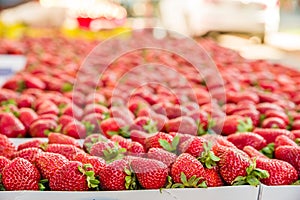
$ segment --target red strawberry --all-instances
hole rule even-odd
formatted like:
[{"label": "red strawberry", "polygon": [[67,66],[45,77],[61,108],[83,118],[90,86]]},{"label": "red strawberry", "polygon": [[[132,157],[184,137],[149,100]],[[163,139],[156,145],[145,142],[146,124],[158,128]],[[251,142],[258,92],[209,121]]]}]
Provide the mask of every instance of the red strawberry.
[{"label": "red strawberry", "polygon": [[23,76],[24,80],[25,87],[27,88],[31,88],[42,89],[42,90],[46,88],[46,87],[45,83],[38,78],[32,75],[28,74],[27,74]]},{"label": "red strawberry", "polygon": [[73,121],[69,123],[63,128],[62,133],[68,136],[78,139],[84,139],[86,136],[87,132],[85,127],[84,124],[79,121],[75,120],[73,120]]},{"label": "red strawberry", "polygon": [[291,131],[294,136],[295,139],[300,138],[300,130],[293,130]]},{"label": "red strawberry", "polygon": [[40,176],[39,172],[36,167],[27,160],[22,158],[15,158],[9,165],[4,168],[2,175],[2,182],[5,189],[9,191],[18,190],[39,190],[39,186]]},{"label": "red strawberry", "polygon": [[89,153],[91,148],[93,145],[94,144],[100,141],[107,141],[108,139],[102,135],[100,134],[92,134],[87,137],[85,139],[83,143],[83,149],[87,152]]},{"label": "red strawberry", "polygon": [[21,108],[19,111],[19,117],[18,117],[19,119],[25,127],[26,131],[28,131],[31,124],[31,123],[37,119],[38,119],[38,116],[34,110],[30,108]]},{"label": "red strawberry", "polygon": [[[194,187],[198,187],[202,186],[201,184],[205,177],[205,170],[202,164],[194,157],[189,154],[185,153],[182,153],[181,155],[177,157],[176,161],[173,164],[171,170],[171,176],[174,182],[177,183],[181,183],[185,185],[183,186]],[[190,183],[192,179],[193,180],[192,183]],[[197,182],[196,178],[197,179],[199,180]]]},{"label": "red strawberry", "polygon": [[242,150],[244,147],[245,146],[249,145],[254,147],[255,149],[259,150],[266,146],[267,144],[266,140],[261,136],[255,133],[251,132],[240,132],[242,133],[237,133],[229,135],[227,138],[227,140],[231,142],[238,148]]},{"label": "red strawberry", "polygon": [[300,130],[300,120],[298,119],[297,119],[293,121],[292,124],[292,130]]},{"label": "red strawberry", "polygon": [[60,133],[50,132],[48,135],[48,144],[68,144],[73,145],[80,148],[81,147],[77,140],[72,137],[65,135],[64,135]]},{"label": "red strawberry", "polygon": [[17,100],[17,104],[19,108],[31,108],[36,99],[35,96],[34,96],[30,94],[21,94]]},{"label": "red strawberry", "polygon": [[162,132],[159,132],[155,134],[152,134],[152,136],[146,138],[145,145],[146,145],[146,149],[154,148],[154,147],[158,148],[162,148],[162,147],[159,141],[161,140],[165,140],[169,143],[171,143],[173,139],[174,138],[170,135]]},{"label": "red strawberry", "polygon": [[122,131],[122,127],[125,127],[126,124],[125,123],[122,119],[118,118],[108,118],[108,119],[101,121],[100,126],[102,133],[103,134],[108,138],[110,138],[112,135],[119,134],[126,137],[129,137],[127,132],[126,131]]},{"label": "red strawberry", "polygon": [[61,127],[63,128],[68,124],[74,120],[76,120],[74,118],[68,115],[61,115],[59,118],[58,123],[63,126]]},{"label": "red strawberry", "polygon": [[266,118],[275,117],[282,119],[285,123],[286,124],[290,123],[289,122],[289,118],[288,115],[281,111],[275,110],[268,110],[265,112],[265,116]]},{"label": "red strawberry", "polygon": [[[252,122],[250,118],[245,118],[241,116],[237,115],[229,115],[231,116],[226,116],[223,126],[222,130],[222,134],[225,135],[229,135],[234,133],[238,131],[240,132],[244,132],[251,131],[252,129]],[[246,120],[247,119],[249,120]]]},{"label": "red strawberry", "polygon": [[41,119],[52,120],[56,122],[58,121],[58,116],[54,114],[48,113],[50,114],[43,114],[38,116],[38,119]]},{"label": "red strawberry", "polygon": [[145,149],[144,148],[140,143],[132,141],[130,144],[128,149],[127,150],[128,153],[133,154],[137,156],[142,154],[145,153]]},{"label": "red strawberry", "polygon": [[30,139],[30,140],[19,145],[17,149],[19,151],[23,149],[35,147],[36,148],[41,148],[41,146],[45,143],[42,140],[38,139]]},{"label": "red strawberry", "polygon": [[284,112],[282,108],[279,106],[275,104],[271,103],[260,103],[256,105],[256,109],[262,114],[264,114],[267,112],[265,111],[271,110],[275,110],[279,111]]},{"label": "red strawberry", "polygon": [[44,100],[43,102],[36,106],[36,110],[38,115],[47,114],[52,114],[57,115],[59,114],[59,110],[58,108],[52,101],[48,100]]},{"label": "red strawberry", "polygon": [[106,164],[104,159],[95,156],[91,156],[85,153],[79,153],[75,156],[74,160],[77,161],[82,162],[84,164],[90,164],[92,165],[96,176],[100,176],[104,169]]},{"label": "red strawberry", "polygon": [[48,179],[48,180],[51,179],[58,169],[63,165],[68,162],[68,159],[64,156],[60,154],[48,152],[43,152],[39,154],[36,157],[35,163],[37,168],[38,168],[43,178]]},{"label": "red strawberry", "polygon": [[290,131],[283,129],[272,129],[270,128],[266,129],[260,128],[256,128],[252,131],[262,136],[267,142],[268,143],[276,142],[275,141],[276,137],[280,135],[285,135],[294,140],[294,136],[293,135]]},{"label": "red strawberry", "polygon": [[100,130],[99,124],[104,118],[104,116],[98,113],[92,113],[85,115],[82,120],[81,120],[86,127],[87,131],[88,130],[87,128],[87,124],[90,125],[91,129],[90,127],[90,132],[95,133],[99,132]]},{"label": "red strawberry", "polygon": [[256,126],[254,127],[258,126],[259,122],[259,117],[260,119],[259,115],[260,113],[255,109],[245,109],[247,110],[243,110],[236,112],[234,112],[234,115],[239,115],[243,117],[247,117],[251,119],[253,123],[253,126]]},{"label": "red strawberry", "polygon": [[280,135],[276,137],[275,142],[275,149],[280,146],[285,146],[283,145],[298,147],[297,143],[296,143],[291,139],[285,135]]},{"label": "red strawberry", "polygon": [[265,128],[275,128],[284,129],[288,126],[287,125],[283,119],[276,117],[271,117],[264,119],[262,123],[262,126],[260,127]]},{"label": "red strawberry", "polygon": [[165,184],[167,180],[168,172],[168,167],[164,163],[157,160],[150,159],[144,158],[138,158],[133,160],[132,160],[130,164],[137,177],[138,181],[143,188],[148,189],[157,189],[162,188]]},{"label": "red strawberry", "polygon": [[103,115],[101,114],[107,113],[109,112],[108,108],[105,107],[105,106],[98,104],[89,104],[85,106],[84,111],[84,115],[85,115],[93,113],[97,113]]},{"label": "red strawberry", "polygon": [[[134,189],[135,186],[128,179],[133,178],[131,177],[132,173],[131,171],[130,173],[130,167],[127,161],[126,161],[122,159],[120,160],[116,160],[109,164],[107,164],[102,173],[101,173],[99,178],[101,187],[104,190],[119,190]],[[127,181],[124,180],[127,179]]]},{"label": "red strawberry", "polygon": [[27,148],[19,151],[14,154],[15,159],[17,157],[23,158],[29,161],[34,164],[36,159],[37,155],[42,152],[42,150],[38,148],[32,147],[31,148]]},{"label": "red strawberry", "polygon": [[[10,164],[11,162],[9,159],[3,156],[0,156],[0,174],[2,174],[4,168]],[[1,179],[0,182],[1,184]]]},{"label": "red strawberry", "polygon": [[147,157],[151,159],[155,159],[160,161],[167,165],[170,169],[171,167],[171,166],[175,161],[177,157],[177,155],[173,153],[172,153],[160,148],[150,148],[148,152],[147,153]]},{"label": "red strawberry", "polygon": [[279,147],[275,149],[275,158],[285,161],[289,163],[297,170],[299,178],[300,176],[300,147],[288,146],[279,146]]},{"label": "red strawberry", "polygon": [[261,179],[261,183],[268,185],[289,185],[296,181],[298,178],[297,172],[293,166],[288,163],[281,160],[265,158],[258,157],[256,160],[256,166],[261,169],[268,171],[270,177]]},{"label": "red strawberry", "polygon": [[68,103],[67,105],[62,108],[60,112],[64,115],[68,115],[73,117],[78,120],[82,120],[81,119],[83,115],[83,110],[81,108],[74,104]]},{"label": "red strawberry", "polygon": [[133,130],[130,133],[130,139],[133,141],[139,142],[141,144],[145,147],[146,145],[146,140],[149,136],[149,134],[143,131]]},{"label": "red strawberry", "polygon": [[215,166],[211,168],[205,168],[205,175],[204,177],[206,181],[207,186],[210,187],[214,187],[223,186],[224,184],[222,179],[219,173],[219,170],[217,166]]},{"label": "red strawberry", "polygon": [[[256,177],[257,173],[249,156],[244,152],[238,149],[219,145],[215,145],[213,149],[215,155],[219,157],[221,159],[218,163],[219,169],[220,169],[220,173],[222,177],[226,183],[231,185],[248,183],[252,185],[258,185],[260,176]],[[254,181],[248,182],[247,176],[252,176],[250,177],[256,180]]]},{"label": "red strawberry", "polygon": [[15,137],[13,138],[20,137],[25,137],[26,133],[26,130],[24,126],[18,118],[16,117],[11,113],[2,113],[2,115],[0,121],[0,132],[8,137]]},{"label": "red strawberry", "polygon": [[80,149],[73,145],[67,144],[48,144],[46,148],[46,152],[49,152],[56,153],[60,154],[64,156],[68,159],[71,160],[75,157],[77,153],[83,152],[84,151]]},{"label": "red strawberry", "polygon": [[125,148],[128,150],[131,143],[131,142],[130,140],[123,137],[119,135],[114,135],[109,139],[119,144],[120,147]]},{"label": "red strawberry", "polygon": [[70,161],[66,163],[60,168],[59,168],[50,180],[49,183],[51,190],[56,191],[88,191],[90,187],[91,188],[95,188],[98,187],[99,181],[95,179],[94,174],[94,172],[90,169],[92,169],[92,165],[84,165],[80,162],[76,161]]},{"label": "red strawberry", "polygon": [[90,155],[95,156],[101,157],[105,159],[107,161],[112,160],[117,158],[117,157],[122,155],[122,153],[126,152],[126,149],[122,148],[119,147],[119,145],[110,141],[99,141],[92,146],[90,150]]},{"label": "red strawberry", "polygon": [[47,119],[39,119],[31,123],[31,124],[29,128],[29,133],[31,136],[32,137],[47,137],[47,133],[50,131],[54,130],[57,126],[57,123],[55,121]]},{"label": "red strawberry", "polygon": [[205,129],[206,131],[209,122],[208,121],[208,116],[207,112],[206,112],[202,110],[195,110],[193,111],[188,113],[188,116],[192,118],[194,118],[192,119],[202,125],[203,129]]},{"label": "red strawberry", "polygon": [[203,145],[204,141],[205,143],[206,141],[207,140],[202,137],[193,137],[181,144],[180,144],[179,148],[179,152],[184,153],[188,153],[197,158],[198,157],[199,157],[204,150]]},{"label": "red strawberry", "polygon": [[248,154],[251,158],[255,157],[258,158],[256,157],[269,158],[266,156],[262,153],[253,147],[251,146],[245,146],[243,149],[244,152]]},{"label": "red strawberry", "polygon": [[166,122],[168,123],[165,124],[165,128],[167,132],[179,132],[184,134],[197,135],[197,126],[194,120],[190,117],[186,116],[184,116],[180,117],[174,118]]},{"label": "red strawberry", "polygon": [[0,156],[3,156],[9,158],[7,159],[11,159],[15,152],[16,152],[16,148],[14,144],[8,139],[8,137],[2,134],[0,134]]}]

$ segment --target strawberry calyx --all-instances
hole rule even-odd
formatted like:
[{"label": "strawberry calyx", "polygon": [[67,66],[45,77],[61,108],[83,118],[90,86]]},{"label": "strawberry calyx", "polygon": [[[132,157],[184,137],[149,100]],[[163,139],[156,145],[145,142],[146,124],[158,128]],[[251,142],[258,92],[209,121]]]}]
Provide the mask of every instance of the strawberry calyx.
[{"label": "strawberry calyx", "polygon": [[9,99],[5,101],[3,101],[1,102],[1,106],[13,105],[17,105],[16,101],[13,99]]},{"label": "strawberry calyx", "polygon": [[116,135],[120,135],[124,137],[124,138],[128,138],[130,137],[130,133],[129,128],[131,127],[127,126],[125,126],[121,128],[120,127],[118,131],[108,131],[108,134],[111,136]]},{"label": "strawberry calyx", "polygon": [[69,92],[73,90],[73,85],[70,83],[67,82],[63,84],[61,90],[63,92]]},{"label": "strawberry calyx", "polygon": [[220,161],[220,159],[219,157],[215,155],[213,151],[211,151],[212,147],[212,143],[210,142],[204,142],[203,145],[204,150],[201,154],[201,156],[197,158],[206,168],[210,169],[214,166],[216,166],[218,161]]},{"label": "strawberry calyx", "polygon": [[95,128],[95,125],[87,121],[84,121],[82,122],[85,127],[87,136],[91,135],[93,132]]},{"label": "strawberry calyx", "polygon": [[252,163],[246,168],[246,171],[247,175],[245,176],[239,176],[235,178],[231,184],[232,185],[247,185],[256,186],[260,184],[260,179],[268,178],[270,176],[268,172],[268,171],[260,169],[261,168],[256,168],[256,159],[254,159]]},{"label": "strawberry calyx", "polygon": [[161,147],[167,151],[170,152],[175,153],[177,152],[177,148],[180,140],[180,138],[177,134],[173,139],[171,143],[170,144],[167,140],[163,139],[159,139],[158,141]]},{"label": "strawberry calyx", "polygon": [[114,145],[114,147],[110,148],[110,147],[105,149],[104,151],[103,149],[103,157],[105,161],[110,162],[114,161],[115,160],[120,159],[124,157],[124,154],[127,150],[124,148],[120,148],[116,142]]},{"label": "strawberry calyx", "polygon": [[62,124],[59,124],[59,125],[52,129],[48,129],[44,130],[44,133],[47,137],[51,132],[60,133],[62,128]]},{"label": "strawberry calyx", "polygon": [[268,158],[272,158],[274,157],[275,145],[274,143],[269,143],[268,145],[260,150],[260,152],[267,156]]},{"label": "strawberry calyx", "polygon": [[47,190],[45,189],[48,188],[44,185],[48,185],[48,181],[49,183],[48,179],[41,179],[38,184],[40,192],[41,191]]},{"label": "strawberry calyx", "polygon": [[92,171],[93,167],[91,164],[84,164],[83,167],[79,166],[78,165],[78,170],[83,174],[87,177],[86,178],[88,185],[89,188],[97,188],[100,182],[95,178],[95,174],[93,170]]},{"label": "strawberry calyx", "polygon": [[126,173],[125,182],[125,188],[128,190],[134,190],[138,189],[137,180],[135,173],[134,174],[132,170],[127,168],[128,167],[125,167],[124,172]]},{"label": "strawberry calyx", "polygon": [[103,116],[103,120],[109,119],[111,117],[109,112],[105,112],[101,115]]},{"label": "strawberry calyx", "polygon": [[293,183],[291,184],[294,185],[300,185],[300,180],[298,180]]},{"label": "strawberry calyx", "polygon": [[2,174],[0,174],[0,191],[5,191],[5,188],[2,183]]},{"label": "strawberry calyx", "polygon": [[19,81],[17,83],[17,87],[16,91],[19,92],[21,92],[25,90],[26,89],[26,85],[24,80]]},{"label": "strawberry calyx", "polygon": [[178,183],[172,184],[172,179],[169,175],[168,178],[168,182],[166,188],[207,188],[207,185],[205,181],[200,181],[204,179],[202,177],[198,177],[195,175],[194,175],[188,179],[187,178],[186,176],[182,171],[180,175],[181,181],[181,183]]},{"label": "strawberry calyx", "polygon": [[253,123],[251,119],[252,118],[248,118],[248,116],[246,119],[242,120],[238,120],[237,132],[251,132],[253,129]]},{"label": "strawberry calyx", "polygon": [[151,120],[146,121],[148,122],[143,126],[143,129],[147,131],[149,133],[154,133],[158,132],[157,127],[157,123]]}]

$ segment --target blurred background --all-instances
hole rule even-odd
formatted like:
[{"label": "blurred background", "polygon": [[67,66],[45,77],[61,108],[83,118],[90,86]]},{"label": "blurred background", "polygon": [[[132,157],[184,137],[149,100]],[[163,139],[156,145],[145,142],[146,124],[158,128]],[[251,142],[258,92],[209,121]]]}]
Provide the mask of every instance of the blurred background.
[{"label": "blurred background", "polygon": [[161,27],[194,37],[210,37],[216,40],[222,45],[239,51],[246,58],[279,60],[285,62],[298,62],[300,57],[300,0],[184,0],[67,0],[0,0],[0,36],[15,38],[25,34],[38,34],[42,30],[48,29],[57,30],[74,37],[85,35],[104,38],[120,31],[148,27]]}]

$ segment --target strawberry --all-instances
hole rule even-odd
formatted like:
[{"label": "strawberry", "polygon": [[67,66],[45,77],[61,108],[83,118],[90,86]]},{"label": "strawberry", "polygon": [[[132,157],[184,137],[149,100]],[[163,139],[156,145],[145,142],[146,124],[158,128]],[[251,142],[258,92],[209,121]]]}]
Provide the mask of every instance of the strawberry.
[{"label": "strawberry", "polygon": [[41,148],[44,143],[42,140],[38,139],[31,139],[19,145],[18,146],[17,150],[19,151],[23,149],[35,147],[36,148]]},{"label": "strawberry", "polygon": [[68,144],[73,145],[79,148],[80,148],[80,145],[77,140],[72,137],[65,135],[64,135],[60,133],[50,132],[48,135],[48,144]]},{"label": "strawberry", "polygon": [[89,153],[91,148],[93,145],[94,144],[100,141],[108,141],[108,139],[104,136],[100,134],[92,134],[87,137],[85,139],[83,143],[83,149],[87,152]]},{"label": "strawberry", "polygon": [[16,152],[16,148],[14,144],[8,139],[8,137],[2,134],[0,134],[0,156],[3,156],[9,158],[7,159],[11,159],[15,152]]},{"label": "strawberry", "polygon": [[275,110],[268,110],[265,112],[265,116],[266,118],[275,117],[282,119],[285,123],[286,124],[290,123],[289,122],[289,118],[288,115],[281,111]]},{"label": "strawberry", "polygon": [[97,113],[103,115],[101,114],[107,113],[109,112],[108,108],[102,105],[98,104],[87,104],[84,109],[84,115],[85,115],[93,113]]},{"label": "strawberry", "polygon": [[145,148],[146,144],[146,140],[149,136],[149,134],[143,131],[133,130],[130,133],[130,139],[133,141],[138,142],[144,146]]},{"label": "strawberry", "polygon": [[254,128],[255,127],[259,125],[259,115],[260,113],[255,109],[246,109],[244,110],[238,111],[233,113],[234,115],[238,115],[243,117],[247,117],[251,119],[253,123]]},{"label": "strawberry", "polygon": [[48,113],[50,114],[43,114],[38,116],[38,119],[41,119],[52,120],[56,122],[58,121],[58,116],[54,114]]},{"label": "strawberry", "polygon": [[90,164],[92,165],[96,176],[98,176],[102,173],[104,169],[106,164],[104,159],[95,156],[91,156],[85,153],[77,153],[77,154],[74,158],[75,161],[78,161],[84,164]]},{"label": "strawberry", "polygon": [[238,148],[242,150],[244,147],[245,146],[249,145],[254,147],[255,149],[259,150],[266,146],[267,144],[266,140],[261,136],[255,133],[251,132],[240,132],[242,133],[237,133],[229,135],[227,138],[227,140],[231,142]]},{"label": "strawberry", "polygon": [[223,126],[222,130],[222,134],[225,135],[229,135],[234,133],[238,131],[239,132],[244,132],[251,131],[253,127],[252,126],[252,122],[250,118],[245,118],[241,116],[237,115],[229,115],[231,116],[226,116]]},{"label": "strawberry", "polygon": [[283,145],[298,147],[297,143],[295,142],[291,139],[285,135],[280,135],[276,137],[275,142],[275,149],[280,146],[285,146]]},{"label": "strawberry", "polygon": [[147,153],[147,157],[151,159],[155,159],[162,162],[170,168],[171,168],[171,166],[175,161],[177,157],[177,155],[173,153],[172,153],[160,148],[150,148]]},{"label": "strawberry", "polygon": [[134,120],[132,125],[130,126],[130,130],[136,130],[147,131],[149,133],[153,133],[157,132],[157,128],[156,123],[149,118],[150,117],[143,116],[142,117],[138,117]]},{"label": "strawberry", "polygon": [[39,172],[36,167],[27,160],[22,158],[14,158],[9,165],[5,167],[2,173],[2,182],[5,189],[9,191],[16,190],[39,190],[39,186],[40,176]]},{"label": "strawberry", "polygon": [[264,114],[269,110],[275,110],[279,111],[284,112],[282,108],[279,106],[275,104],[269,103],[260,103],[256,105],[256,109],[262,114]]},{"label": "strawberry", "polygon": [[292,124],[292,130],[300,130],[300,120],[298,119],[297,119],[293,121]]},{"label": "strawberry", "polygon": [[62,125],[62,127],[63,129],[66,125],[76,119],[74,119],[74,118],[68,115],[61,115],[58,120],[58,124]]},{"label": "strawberry", "polygon": [[29,128],[29,133],[31,137],[47,137],[47,133],[50,131],[54,130],[57,126],[57,123],[55,121],[48,119],[39,119],[31,123],[31,124]]},{"label": "strawberry", "polygon": [[25,88],[31,88],[42,89],[42,90],[46,88],[46,86],[44,82],[39,79],[39,78],[29,74],[27,74],[23,76],[24,80]]},{"label": "strawberry", "polygon": [[32,107],[35,100],[36,100],[35,96],[34,96],[30,94],[21,94],[17,100],[17,104],[19,108],[30,108]]},{"label": "strawberry", "polygon": [[100,127],[102,134],[108,138],[109,138],[113,135],[117,134],[121,135],[125,137],[129,137],[128,131],[124,129],[126,124],[125,123],[122,119],[118,118],[109,118],[100,122]]},{"label": "strawberry", "polygon": [[71,160],[75,157],[77,153],[83,152],[84,151],[80,149],[73,145],[67,144],[48,144],[46,148],[46,152],[48,152],[57,153],[62,155],[66,157],[67,159]]},{"label": "strawberry", "polygon": [[126,153],[126,149],[122,148],[119,147],[119,145],[110,141],[99,141],[92,146],[90,150],[90,155],[95,156],[101,157],[107,161],[113,160],[118,158],[122,156],[125,151]]},{"label": "strawberry", "polygon": [[262,122],[262,123],[261,127],[264,128],[273,128],[286,129],[287,125],[284,120],[278,117],[267,117],[269,118],[265,118]]},{"label": "strawberry", "polygon": [[261,169],[268,171],[270,177],[261,179],[261,183],[268,185],[289,185],[296,181],[298,178],[297,172],[294,167],[290,164],[281,160],[265,158],[260,158],[260,157],[256,159],[256,166]]},{"label": "strawberry", "polygon": [[181,116],[183,117],[179,117],[171,119],[165,124],[165,128],[167,132],[179,132],[184,134],[197,135],[197,125],[194,120],[190,117],[186,116]]},{"label": "strawberry", "polygon": [[239,149],[217,145],[213,148],[214,154],[220,158],[218,164],[220,171],[220,173],[225,182],[230,185],[238,185],[242,184],[259,185],[259,179],[264,177],[265,179],[268,175],[267,172],[257,169],[253,163],[248,155],[244,152]]},{"label": "strawberry", "polygon": [[2,115],[0,121],[0,132],[8,137],[15,137],[13,138],[20,137],[25,137],[26,133],[26,130],[24,126],[20,120],[11,113],[2,113]]},{"label": "strawberry", "polygon": [[58,108],[52,101],[48,100],[44,100],[43,102],[36,106],[36,111],[38,115],[47,114],[52,114],[57,115],[59,114],[59,110]]},{"label": "strawberry", "polygon": [[103,171],[99,176],[101,188],[104,190],[118,190],[135,189],[137,186],[134,179],[135,179],[133,174],[130,170],[130,167],[127,161],[126,161],[122,159],[120,160],[116,160],[106,165]]},{"label": "strawberry", "polygon": [[48,152],[42,152],[36,156],[35,163],[36,166],[40,172],[43,178],[50,180],[59,168],[64,164],[68,162],[68,159],[64,156],[60,154]]},{"label": "strawberry", "polygon": [[81,120],[81,119],[83,115],[83,110],[81,108],[74,104],[68,103],[69,104],[65,104],[67,105],[65,106],[60,110],[60,114],[64,115],[68,115],[75,118],[75,119],[80,120]]},{"label": "strawberry", "polygon": [[300,149],[299,147],[291,146],[279,146],[279,147],[275,149],[275,158],[285,161],[291,164],[297,171],[299,178],[300,176]]},{"label": "strawberry", "polygon": [[98,113],[92,113],[85,115],[82,120],[83,123],[86,127],[87,131],[89,131],[91,133],[95,133],[100,131],[99,123],[104,119],[104,116]]},{"label": "strawberry", "polygon": [[141,186],[146,189],[157,189],[162,188],[165,184],[167,179],[168,173],[168,167],[164,163],[157,160],[150,159],[144,158],[139,158],[132,160],[130,164],[132,168],[136,175],[138,181]]},{"label": "strawberry", "polygon": [[85,164],[84,165],[80,162],[76,161],[68,161],[68,162],[61,166],[51,178],[49,182],[50,189],[56,191],[87,191],[91,188],[97,188],[99,183],[99,182],[94,176],[94,171],[92,171],[93,167],[91,165]]},{"label": "strawberry", "polygon": [[[11,162],[12,161],[7,158],[3,156],[0,156],[0,173],[1,175],[5,167],[9,165]],[[0,179],[0,183],[1,185],[1,181]]]},{"label": "strawberry", "polygon": [[244,152],[248,154],[251,158],[255,157],[258,158],[256,157],[268,158],[268,157],[253,147],[251,146],[245,146],[243,149]]},{"label": "strawberry", "polygon": [[141,155],[144,153],[145,153],[145,149],[144,148],[141,144],[137,142],[131,141],[128,149],[127,150],[128,153],[136,155],[136,156]]},{"label": "strawberry", "polygon": [[256,128],[252,131],[255,133],[260,135],[269,143],[275,142],[276,137],[280,135],[285,135],[294,140],[294,136],[293,135],[290,131],[283,129],[275,129],[269,128],[265,129],[261,128]]},{"label": "strawberry", "polygon": [[30,148],[26,148],[15,153],[14,155],[15,159],[17,157],[23,158],[29,161],[34,164],[36,159],[37,155],[42,152],[42,150],[38,148],[32,147]]},{"label": "strawberry", "polygon": [[215,166],[211,168],[205,168],[205,174],[204,178],[206,181],[207,186],[210,187],[216,187],[223,186],[224,184],[222,179],[219,173],[219,170],[217,166]]},{"label": "strawberry", "polygon": [[205,174],[205,170],[202,164],[194,157],[189,154],[186,153],[182,153],[182,154],[178,156],[176,160],[173,164],[171,168],[171,176],[175,184],[171,187],[183,187],[183,186],[178,184],[184,184],[184,188],[185,187],[204,187],[207,185],[203,182],[204,180]]},{"label": "strawberry", "polygon": [[25,127],[26,131],[28,131],[31,124],[31,123],[37,119],[38,119],[38,116],[34,110],[30,108],[21,108],[19,111],[19,117],[18,117],[19,119]]},{"label": "strawberry", "polygon": [[207,140],[202,137],[193,137],[181,144],[180,144],[179,148],[179,152],[184,153],[188,153],[197,158],[198,157],[199,157],[204,150],[203,147],[203,143]]},{"label": "strawberry", "polygon": [[82,139],[86,137],[87,132],[85,127],[84,124],[79,121],[75,120],[73,120],[73,121],[69,123],[62,129],[62,133],[68,136],[78,139]]},{"label": "strawberry", "polygon": [[174,138],[170,135],[166,133],[160,132],[159,132],[155,134],[152,134],[152,136],[147,137],[145,142],[146,148],[147,149],[154,148],[154,147],[158,148],[162,148],[162,147],[159,141],[161,140],[165,140],[169,143],[171,143],[173,139]]},{"label": "strawberry", "polygon": [[110,139],[110,140],[115,142],[119,144],[120,147],[125,148],[128,150],[131,143],[131,142],[130,140],[123,137],[119,135],[113,135]]}]

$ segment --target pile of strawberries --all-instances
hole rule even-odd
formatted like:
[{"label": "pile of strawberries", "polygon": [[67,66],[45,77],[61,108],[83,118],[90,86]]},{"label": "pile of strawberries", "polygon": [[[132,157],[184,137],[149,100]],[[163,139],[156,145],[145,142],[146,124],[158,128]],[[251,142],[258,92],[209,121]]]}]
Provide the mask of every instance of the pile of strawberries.
[{"label": "pile of strawberries", "polygon": [[[199,42],[214,62],[222,78],[214,84],[208,82],[204,72],[199,71],[187,60],[175,53],[157,49],[136,50],[114,59],[104,71],[100,66],[112,51],[112,47],[92,56],[99,56],[91,68],[81,67],[81,63],[98,41],[71,40],[61,37],[54,38],[25,38],[18,43],[4,41],[0,46],[4,48],[3,52],[14,54],[24,53],[28,59],[27,67],[8,80],[0,90],[0,157],[1,184],[5,190],[66,190],[70,191],[146,189],[197,187],[214,187],[226,185],[257,185],[261,183],[268,185],[283,185],[298,184],[300,174],[299,143],[300,133],[300,88],[298,87],[300,72],[282,65],[260,60],[245,60],[236,52],[221,47],[211,40],[202,38]],[[160,40],[166,48],[186,47],[186,53],[192,52],[188,42],[180,39]],[[49,138],[47,144],[39,139],[33,139],[15,147],[9,139],[17,137],[42,137]],[[114,42],[114,52],[132,43]],[[135,35],[137,41],[144,42],[155,40],[141,35]],[[81,146],[76,139],[85,139]],[[209,74],[210,78],[216,78],[218,74]],[[208,69],[212,63],[203,63]]]}]

